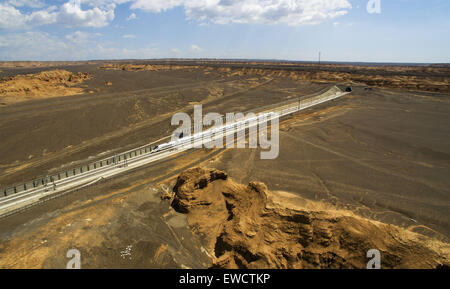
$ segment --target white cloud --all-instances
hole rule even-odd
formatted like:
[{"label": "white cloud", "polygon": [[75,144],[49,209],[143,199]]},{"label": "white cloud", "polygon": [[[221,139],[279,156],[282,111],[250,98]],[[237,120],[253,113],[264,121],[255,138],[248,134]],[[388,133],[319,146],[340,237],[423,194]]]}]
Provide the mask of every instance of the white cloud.
[{"label": "white cloud", "polygon": [[91,9],[86,10],[82,10],[79,2],[75,1],[71,1],[66,3],[62,5],[60,9],[57,13],[57,23],[73,27],[81,26],[88,27],[100,27],[107,26],[114,18],[114,14],[115,4],[113,3],[109,4],[102,8],[94,7]]},{"label": "white cloud", "polygon": [[67,42],[43,32],[26,32],[16,34],[0,35],[0,58],[7,60],[36,60],[40,59],[53,60],[60,58],[64,54],[76,52],[77,51],[71,51],[71,46]]},{"label": "white cloud", "polygon": [[318,24],[326,20],[335,18],[339,16],[345,15],[352,6],[348,0],[156,0],[152,1],[144,0],[133,0],[132,9],[140,9],[152,12],[161,12],[179,6],[183,6],[188,20],[193,20],[201,22],[210,22],[218,24],[239,23],[243,23],[276,24],[281,23],[293,26],[300,25],[309,25]]},{"label": "white cloud", "polygon": [[192,44],[189,49],[190,52],[194,53],[198,53],[203,52],[203,49],[198,46],[194,44]]},{"label": "white cloud", "polygon": [[152,1],[144,0],[131,0],[134,2],[131,6],[132,9],[138,9],[145,10],[151,12],[157,12],[157,13],[176,7],[184,4],[189,1],[181,0],[150,0]]},{"label": "white cloud", "polygon": [[37,11],[26,15],[22,14],[19,10],[12,6],[6,3],[0,3],[0,29],[8,29],[23,28],[29,26],[32,22],[34,25],[32,26],[54,23],[56,19],[55,15],[51,11],[51,9]]},{"label": "white cloud", "polygon": [[21,33],[11,33],[4,35],[0,35],[0,59],[9,61],[12,60],[77,60],[100,59],[135,59],[158,58],[170,56],[164,51],[160,50],[157,46],[149,45],[139,48],[127,48],[121,47],[122,43],[104,41],[98,37],[100,33],[92,33],[77,31],[63,37],[59,37],[43,32],[30,31]]},{"label": "white cloud", "polygon": [[77,45],[81,44],[85,44],[89,42],[99,36],[101,36],[101,34],[99,33],[91,33],[80,31],[76,31],[73,33],[69,34],[65,36],[65,40],[66,39],[74,44],[78,44]]},{"label": "white cloud", "polygon": [[[68,27],[103,27],[108,25],[115,17],[114,11],[116,6],[131,1],[131,9],[139,9],[155,13],[159,13],[177,7],[183,7],[187,19],[199,22],[202,25],[209,23],[223,24],[236,23],[281,24],[293,25],[308,25],[317,24],[346,14],[351,7],[349,0],[71,0],[66,2],[58,7],[52,6],[45,8],[44,0],[7,0],[0,3],[0,29],[26,29],[47,24],[62,25]],[[126,20],[136,19],[136,14],[132,12]],[[33,8],[32,12],[23,12],[23,7]]]},{"label": "white cloud", "polygon": [[135,13],[131,13],[126,19],[128,21],[130,21],[136,19],[137,17]]},{"label": "white cloud", "polygon": [[101,8],[93,7],[92,9],[82,10],[80,0],[67,2],[58,9],[57,7],[53,6],[26,14],[7,3],[0,3],[0,29],[24,29],[42,25],[55,24],[70,27],[102,27],[108,25],[114,18],[114,12],[115,4],[113,3],[108,4]]},{"label": "white cloud", "polygon": [[132,39],[136,38],[136,35],[130,34],[126,34],[122,36],[123,38],[128,39]]},{"label": "white cloud", "polygon": [[18,7],[22,7],[39,8],[45,6],[44,2],[40,0],[9,0],[6,2],[13,6]]}]

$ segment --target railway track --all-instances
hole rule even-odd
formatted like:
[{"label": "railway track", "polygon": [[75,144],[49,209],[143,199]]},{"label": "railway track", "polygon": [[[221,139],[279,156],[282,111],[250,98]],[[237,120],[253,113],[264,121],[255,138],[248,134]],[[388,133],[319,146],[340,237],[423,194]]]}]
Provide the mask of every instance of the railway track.
[{"label": "railway track", "polygon": [[[183,141],[166,143],[158,145],[158,149],[152,149],[151,144],[127,151],[108,159],[86,166],[83,172],[83,167],[71,170],[71,175],[66,171],[53,176],[35,180],[6,189],[0,190],[0,193],[3,193],[0,199],[0,218],[19,212],[26,208],[53,198],[53,197],[78,190],[88,186],[91,186],[101,181],[138,169],[147,165],[167,159],[185,151],[194,148],[198,145],[203,143],[203,136],[212,134],[210,130],[202,131],[202,136],[196,135],[189,136],[189,142],[183,138]],[[241,130],[246,130],[253,126],[258,126],[262,121],[267,122],[276,118],[282,118],[317,105],[345,96],[348,92],[343,92],[335,86],[322,94],[304,99],[291,100],[281,104],[275,105],[271,108],[263,107],[265,119],[256,117],[240,120],[246,125],[235,125],[225,124],[219,128],[214,128],[215,130],[222,129],[224,138],[227,134],[237,133]]]}]

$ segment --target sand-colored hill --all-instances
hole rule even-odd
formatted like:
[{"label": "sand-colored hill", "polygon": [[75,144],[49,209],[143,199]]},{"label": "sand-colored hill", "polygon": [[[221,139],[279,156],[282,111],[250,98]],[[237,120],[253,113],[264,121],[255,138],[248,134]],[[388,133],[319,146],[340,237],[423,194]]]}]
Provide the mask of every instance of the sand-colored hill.
[{"label": "sand-colored hill", "polygon": [[95,61],[0,61],[0,67],[7,68],[26,68],[45,67],[66,66],[67,66],[96,63]]},{"label": "sand-colored hill", "polygon": [[193,69],[197,69],[201,67],[197,66],[193,66],[173,65],[157,65],[145,64],[139,65],[141,64],[105,64],[107,65],[100,66],[99,69],[113,70],[132,71],[159,71],[178,70]]},{"label": "sand-colored hill", "polygon": [[131,71],[157,71],[201,69],[207,75],[214,71],[225,74],[229,77],[238,76],[247,76],[284,77],[303,82],[328,83],[352,83],[384,88],[392,88],[418,91],[441,92],[450,92],[450,67],[447,65],[399,66],[391,66],[387,65],[379,66],[346,65],[340,64],[325,64],[321,65],[313,64],[283,63],[248,62],[217,62],[208,61],[204,62],[192,62],[187,65],[181,63],[130,64],[112,63],[99,66],[99,69]]},{"label": "sand-colored hill", "polygon": [[4,78],[0,80],[0,102],[7,104],[33,99],[50,98],[50,97],[74,95],[84,93],[84,89],[79,87],[73,87],[76,85],[81,83],[86,80],[91,78],[90,74],[80,72],[76,74],[65,70],[51,70],[49,71],[45,71],[35,74],[18,75],[11,77]]},{"label": "sand-colored hill", "polygon": [[189,222],[195,231],[205,236],[208,243],[207,249],[214,259],[214,267],[223,268],[365,268],[368,261],[366,254],[371,249],[378,249],[381,253],[382,268],[436,268],[449,263],[450,253],[449,245],[397,227],[361,218],[348,211],[326,209],[320,205],[306,206],[294,195],[270,192],[263,183],[253,182],[247,186],[233,182],[225,172],[212,169],[195,168],[183,172],[178,178],[173,190],[175,195],[171,205],[178,211],[187,214]]},{"label": "sand-colored hill", "polygon": [[295,71],[275,69],[247,68],[238,69],[224,68],[219,68],[219,71],[224,72],[231,76],[253,75],[275,77],[285,77],[304,82],[319,82],[352,83],[384,88],[392,88],[436,92],[450,92],[450,80],[449,75],[445,76],[429,76],[403,75],[411,70],[402,71],[398,69],[390,72],[402,72],[402,74],[384,75],[384,73],[376,74],[372,73],[370,74],[366,73],[367,69],[362,67],[361,72],[358,67],[353,67],[353,71],[319,71],[315,70],[307,71]]}]

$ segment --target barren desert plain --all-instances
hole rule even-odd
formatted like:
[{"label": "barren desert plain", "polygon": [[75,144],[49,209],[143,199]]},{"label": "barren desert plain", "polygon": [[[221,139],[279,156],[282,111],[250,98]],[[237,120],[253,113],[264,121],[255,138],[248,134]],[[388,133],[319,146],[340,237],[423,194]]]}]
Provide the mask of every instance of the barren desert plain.
[{"label": "barren desert plain", "polygon": [[297,113],[280,121],[279,157],[273,160],[260,160],[259,149],[193,149],[164,160],[61,196],[12,215],[0,219],[0,268],[66,268],[68,249],[75,248],[82,252],[82,268],[365,268],[368,249],[379,249],[383,268],[449,268],[450,257],[450,65],[409,65],[325,64],[290,62],[171,60],[145,61],[124,61],[54,62],[0,62],[0,189],[107,157],[169,136],[175,128],[170,123],[172,115],[177,112],[192,113],[194,104],[202,104],[204,112],[243,112],[320,92],[336,85],[340,88],[353,87],[351,94]]}]

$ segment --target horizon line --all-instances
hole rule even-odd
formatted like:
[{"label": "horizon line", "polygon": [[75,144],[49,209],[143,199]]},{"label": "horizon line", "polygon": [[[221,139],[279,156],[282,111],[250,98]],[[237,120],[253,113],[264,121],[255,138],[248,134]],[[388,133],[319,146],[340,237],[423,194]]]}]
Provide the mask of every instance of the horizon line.
[{"label": "horizon line", "polygon": [[179,58],[165,57],[163,58],[129,58],[107,59],[93,59],[71,60],[1,60],[0,58],[0,62],[92,62],[115,61],[186,61],[228,61],[247,62],[251,61],[258,62],[268,62],[291,63],[304,63],[321,65],[326,64],[372,64],[405,65],[450,65],[450,62],[394,62],[372,61],[346,61],[330,60],[326,61],[322,60],[321,61],[307,60],[290,60],[286,59],[266,58],[195,58]]}]

